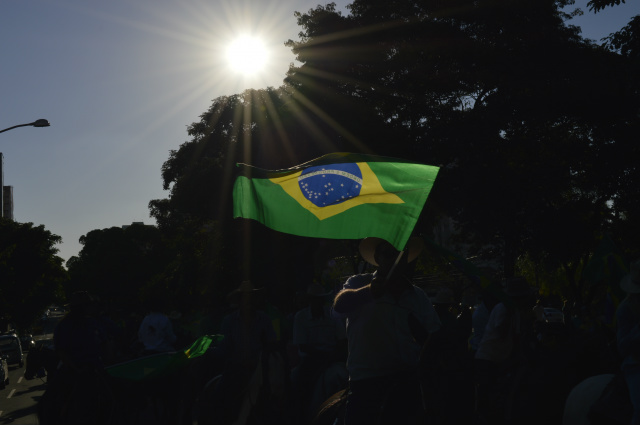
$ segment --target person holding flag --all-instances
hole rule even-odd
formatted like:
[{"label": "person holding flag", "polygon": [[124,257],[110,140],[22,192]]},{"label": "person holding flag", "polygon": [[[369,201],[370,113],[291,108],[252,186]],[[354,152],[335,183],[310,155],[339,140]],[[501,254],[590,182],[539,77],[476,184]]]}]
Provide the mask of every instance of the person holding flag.
[{"label": "person holding flag", "polygon": [[[337,294],[333,306],[333,315],[347,318],[349,390],[345,420],[345,425],[359,425],[390,422],[404,423],[398,415],[406,415],[407,419],[423,416],[418,377],[421,352],[430,335],[440,329],[441,322],[430,300],[425,292],[410,281],[409,276],[411,265],[422,249],[422,239],[412,238],[404,251],[399,252],[388,242],[379,238],[366,238],[360,242],[360,253],[367,262],[378,267],[376,273],[353,276],[347,280],[342,291]],[[394,415],[388,418],[384,413]]]},{"label": "person holding flag", "polygon": [[[416,376],[422,346],[429,334],[440,328],[440,322],[427,295],[408,280],[407,275],[411,261],[416,259],[421,246],[409,240],[439,171],[438,167],[401,159],[371,155],[339,152],[326,155],[289,169],[271,171],[237,163],[239,174],[233,186],[233,217],[255,220],[274,230],[299,236],[332,239],[362,239],[360,252],[367,261],[379,267],[376,274],[352,277],[334,300],[334,312],[347,318],[348,358],[351,391],[347,409],[347,425],[377,423],[375,405],[380,406],[388,393],[389,386],[403,378]],[[364,285],[358,289],[349,286]],[[419,388],[414,394],[419,397]]]}]

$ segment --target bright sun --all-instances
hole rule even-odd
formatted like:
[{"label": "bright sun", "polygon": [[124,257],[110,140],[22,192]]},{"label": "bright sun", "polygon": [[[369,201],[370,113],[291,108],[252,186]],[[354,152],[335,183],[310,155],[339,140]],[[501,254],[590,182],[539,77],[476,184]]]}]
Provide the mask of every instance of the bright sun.
[{"label": "bright sun", "polygon": [[264,70],[268,59],[268,52],[263,42],[255,37],[244,36],[238,38],[229,45],[226,52],[226,57],[229,64],[233,71],[246,75],[255,75]]}]

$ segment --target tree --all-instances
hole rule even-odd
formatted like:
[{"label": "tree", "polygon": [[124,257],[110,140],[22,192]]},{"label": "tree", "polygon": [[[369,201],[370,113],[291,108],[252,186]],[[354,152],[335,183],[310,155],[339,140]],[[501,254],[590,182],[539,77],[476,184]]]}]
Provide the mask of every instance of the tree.
[{"label": "tree", "polygon": [[[639,99],[629,60],[580,38],[577,28],[564,24],[571,16],[561,11],[572,1],[520,1],[392,2],[357,0],[349,6],[352,14],[343,18],[330,4],[297,16],[303,29],[298,42],[288,41],[301,64],[290,68],[288,80],[303,87],[308,100],[323,102],[327,85],[341,97],[365,99],[397,136],[394,151],[426,163],[444,165],[430,199],[461,224],[468,237],[502,246],[505,275],[514,275],[517,258],[530,251],[539,254],[551,242],[575,237],[574,227],[546,226],[553,216],[588,220],[577,227],[586,233],[579,244],[565,245],[565,250],[546,249],[554,264],[569,265],[589,252],[587,241],[614,219],[610,201],[621,193],[605,181],[619,181],[628,175],[629,167],[602,166],[620,164],[620,158],[634,158],[635,148],[629,143],[637,124]],[[580,208],[588,210],[578,216],[570,215]]]},{"label": "tree", "polygon": [[598,12],[608,7],[619,5],[622,3],[625,3],[625,0],[590,0],[587,4],[590,10],[592,10],[596,12]]},{"label": "tree", "polygon": [[[267,286],[278,279],[279,285],[292,287],[313,277],[306,265],[313,264],[312,256],[305,247],[315,242],[280,234],[238,221],[232,221],[231,189],[233,185],[235,162],[242,162],[268,169],[287,168],[307,161],[326,153],[346,149],[349,145],[348,130],[328,113],[306,106],[301,95],[285,86],[279,89],[249,90],[240,95],[226,96],[215,99],[211,107],[187,129],[191,139],[172,152],[162,168],[163,188],[169,191],[169,198],[153,200],[149,203],[151,213],[177,253],[171,279],[190,294],[199,294],[201,299],[215,299],[224,301],[224,295],[244,278],[252,278]],[[335,114],[347,125],[353,114],[344,112]],[[244,236],[252,238],[249,244],[244,240]],[[361,120],[353,120],[361,126]]]},{"label": "tree", "polygon": [[[285,237],[230,224],[233,163],[242,162],[269,169],[285,168],[331,152],[343,150],[400,157],[441,166],[441,171],[417,230],[427,232],[440,214],[456,219],[467,241],[499,247],[505,276],[514,275],[519,258],[526,256],[552,268],[565,268],[567,277],[589,255],[598,234],[628,224],[637,207],[629,196],[639,177],[634,164],[639,104],[634,60],[630,55],[634,32],[612,39],[612,49],[582,39],[577,28],[567,24],[572,16],[562,11],[572,0],[476,1],[407,1],[357,0],[348,6],[350,14],[344,17],[332,3],[296,15],[302,30],[297,41],[287,41],[300,64],[291,66],[283,86],[217,98],[209,110],[188,128],[191,139],[172,152],[163,169],[163,187],[170,192],[168,198],[150,201],[150,210],[162,229],[184,244],[179,250],[187,255],[200,279],[222,287],[226,277],[234,278],[249,272],[242,265],[249,251],[243,249],[245,235],[252,234],[251,248],[264,253]],[[216,242],[217,264],[190,243],[207,225],[218,229]],[[208,260],[210,273],[200,273]],[[296,258],[292,251],[281,258]]]},{"label": "tree", "polygon": [[128,312],[144,312],[144,294],[167,284],[163,280],[163,274],[172,257],[160,231],[154,226],[134,224],[125,228],[117,227],[93,230],[80,238],[82,249],[77,256],[70,258],[67,264],[71,281],[64,287],[67,296],[76,291],[84,290],[96,295],[109,306],[116,306]]},{"label": "tree", "polygon": [[11,324],[16,326],[20,330],[25,330],[31,327],[48,306],[63,299],[62,286],[66,283],[68,276],[62,265],[63,259],[57,256],[58,250],[55,245],[61,242],[61,238],[47,230],[42,225],[36,226],[31,223],[20,223],[7,219],[0,219],[0,310],[3,315],[0,319],[4,326]]}]

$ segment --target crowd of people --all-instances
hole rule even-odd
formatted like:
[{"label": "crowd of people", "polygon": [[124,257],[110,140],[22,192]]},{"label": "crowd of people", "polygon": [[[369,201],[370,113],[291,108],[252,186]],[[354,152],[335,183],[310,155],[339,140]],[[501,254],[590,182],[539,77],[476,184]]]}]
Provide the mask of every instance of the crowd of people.
[{"label": "crowd of people", "polygon": [[[360,255],[376,271],[348,277],[338,292],[313,281],[300,296],[301,307],[287,316],[273,313],[264,289],[245,281],[226,298],[232,309],[220,322],[221,343],[212,346],[199,362],[198,381],[189,393],[201,401],[193,404],[196,414],[182,412],[185,424],[197,416],[198,424],[236,422],[241,411],[249,406],[279,423],[302,424],[312,422],[321,402],[340,389],[347,389],[345,408],[337,423],[352,425],[396,423],[437,424],[460,423],[489,424],[561,423],[563,402],[572,387],[591,374],[622,371],[634,409],[633,424],[640,424],[640,262],[635,262],[620,286],[629,296],[617,307],[617,333],[609,340],[592,336],[601,330],[580,330],[566,315],[552,317],[536,289],[522,277],[507,279],[500,285],[484,287],[472,286],[460,294],[445,285],[432,295],[412,282],[413,268],[423,247],[420,238],[411,239],[402,253],[387,242],[377,238],[366,238],[360,242]],[[104,408],[104,400],[90,396],[104,380],[106,367],[116,357],[122,330],[101,313],[97,299],[84,291],[72,295],[69,313],[54,331],[54,345],[60,358],[59,378],[51,385],[49,399],[74,396],[82,399],[81,407],[60,421],[62,413],[48,404],[43,423],[79,423]],[[138,326],[136,343],[139,357],[180,349],[166,305],[154,302]],[[248,404],[243,401],[248,389],[258,378],[263,388],[268,381],[272,389],[256,391],[256,399]],[[286,403],[276,399],[273,384],[279,379],[287,392]],[[208,382],[207,398],[200,393]],[[73,389],[78,382],[87,392]],[[592,350],[595,339],[600,349]]]}]

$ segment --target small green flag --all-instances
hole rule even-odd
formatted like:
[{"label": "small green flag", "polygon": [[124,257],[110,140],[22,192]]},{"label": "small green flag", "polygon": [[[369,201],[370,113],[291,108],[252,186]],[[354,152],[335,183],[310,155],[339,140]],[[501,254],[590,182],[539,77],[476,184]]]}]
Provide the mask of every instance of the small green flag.
[{"label": "small green flag", "polygon": [[147,379],[159,377],[172,373],[186,366],[189,360],[205,354],[207,350],[211,345],[215,346],[223,340],[223,335],[206,335],[199,338],[189,347],[181,351],[173,352],[160,353],[139,358],[107,367],[106,370],[109,375],[115,378],[131,381],[141,381]]},{"label": "small green flag", "polygon": [[378,237],[386,240],[402,251],[412,232],[436,178],[439,168],[394,158],[348,153],[333,153],[289,169],[270,171],[239,163],[241,175],[236,179],[233,190],[234,216],[256,220],[273,230],[301,236],[334,239],[359,239],[367,237]]},{"label": "small green flag", "polygon": [[188,348],[184,350],[184,352],[187,358],[190,359],[201,356],[206,353],[206,352],[212,344],[215,346],[219,344],[223,340],[223,335],[218,334],[214,335],[206,335],[199,338]]}]

